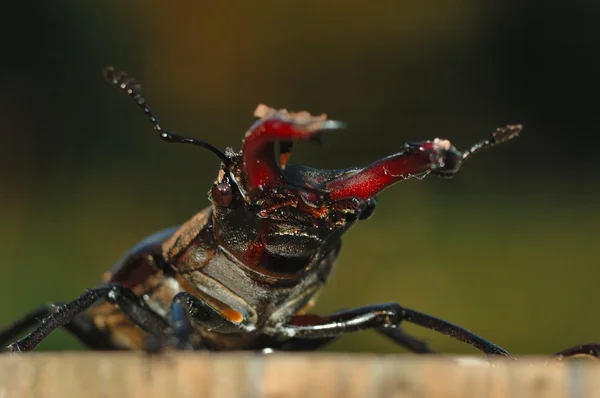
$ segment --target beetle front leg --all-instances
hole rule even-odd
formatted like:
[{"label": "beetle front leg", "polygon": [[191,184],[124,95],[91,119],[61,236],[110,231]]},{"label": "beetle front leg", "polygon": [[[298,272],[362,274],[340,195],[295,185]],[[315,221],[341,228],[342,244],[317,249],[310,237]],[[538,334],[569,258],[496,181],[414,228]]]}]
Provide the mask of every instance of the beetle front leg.
[{"label": "beetle front leg", "polygon": [[393,342],[414,353],[423,354],[432,354],[437,352],[433,351],[426,342],[411,335],[405,332],[402,328],[398,327],[393,328],[387,327],[377,328],[376,331],[381,334],[392,340]]},{"label": "beetle front leg", "polygon": [[[95,326],[90,318],[83,314],[79,314],[63,326],[66,330],[88,348],[96,350],[119,350],[120,348],[114,345],[107,334]],[[40,307],[28,313],[22,318],[0,331],[0,347],[4,346],[17,338],[32,328],[39,325],[42,320],[56,312],[63,303],[50,303],[50,304]]]},{"label": "beetle front leg", "polygon": [[170,327],[169,323],[145,305],[143,301],[129,289],[117,284],[113,284],[89,290],[75,300],[60,306],[54,312],[43,319],[38,327],[30,334],[17,342],[10,345],[8,349],[15,352],[31,351],[54,330],[72,321],[76,316],[89,308],[97,302],[104,299],[111,303],[118,305],[122,312],[130,318],[134,323],[153,335],[166,335]]},{"label": "beetle front leg", "polygon": [[465,329],[444,320],[416,311],[402,307],[394,302],[387,304],[378,304],[340,312],[327,316],[318,316],[308,315],[294,317],[288,325],[276,325],[264,330],[267,334],[307,338],[316,338],[333,337],[348,333],[371,329],[378,329],[392,339],[394,333],[386,333],[385,329],[397,329],[402,321],[413,323],[441,333],[471,345],[484,353],[492,355],[500,355],[513,358],[507,351],[475,334]]},{"label": "beetle front leg", "polygon": [[26,331],[38,325],[39,325],[41,319],[45,318],[54,313],[57,307],[52,303],[47,305],[37,308],[28,313],[24,316],[3,329],[0,333],[0,346],[3,346],[11,341],[13,341]]}]

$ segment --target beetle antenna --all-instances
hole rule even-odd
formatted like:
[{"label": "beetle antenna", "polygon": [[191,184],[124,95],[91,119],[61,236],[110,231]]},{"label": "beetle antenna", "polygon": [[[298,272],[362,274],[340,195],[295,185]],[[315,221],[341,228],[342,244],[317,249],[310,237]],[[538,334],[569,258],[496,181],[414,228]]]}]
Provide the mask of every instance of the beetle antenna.
[{"label": "beetle antenna", "polygon": [[133,78],[129,78],[125,72],[116,73],[114,67],[110,66],[103,71],[104,76],[108,82],[118,87],[119,90],[129,95],[143,111],[150,120],[153,125],[155,130],[159,133],[160,138],[167,142],[174,143],[183,143],[196,145],[207,149],[219,157],[225,165],[231,165],[231,159],[216,147],[204,141],[184,136],[179,135],[163,129],[157,118],[149,107],[147,106],[146,101],[141,92],[141,85],[136,83]]},{"label": "beetle antenna", "polygon": [[518,124],[514,125],[508,125],[502,128],[498,128],[491,134],[485,139],[480,141],[475,144],[469,149],[464,152],[463,151],[462,160],[463,161],[467,159],[484,149],[493,147],[494,146],[505,142],[517,137],[523,128],[522,124]]}]

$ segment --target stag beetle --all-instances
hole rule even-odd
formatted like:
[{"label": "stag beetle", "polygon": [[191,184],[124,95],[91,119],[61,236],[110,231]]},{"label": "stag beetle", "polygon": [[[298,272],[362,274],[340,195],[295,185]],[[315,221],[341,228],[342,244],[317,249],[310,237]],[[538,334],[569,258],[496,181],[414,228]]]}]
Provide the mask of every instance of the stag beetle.
[{"label": "stag beetle", "polygon": [[[56,328],[64,327],[90,349],[105,350],[167,348],[191,350],[314,350],[347,333],[372,329],[415,353],[434,353],[426,343],[406,333],[400,326],[402,322],[410,322],[439,332],[471,345],[486,354],[513,357],[507,351],[467,330],[444,320],[392,303],[371,305],[323,316],[308,313],[321,289],[327,283],[341,246],[341,235],[358,221],[368,218],[374,210],[376,194],[393,184],[414,176],[436,175],[451,178],[466,160],[482,150],[518,137],[522,125],[510,125],[500,128],[464,152],[459,151],[446,139],[407,143],[401,152],[379,160],[363,168],[327,170],[287,164],[293,142],[317,140],[323,131],[340,128],[342,124],[323,115],[314,116],[306,112],[290,112],[259,105],[254,114],[258,118],[245,135],[241,152],[228,148],[223,152],[206,142],[164,130],[141,94],[141,85],[110,67],[104,70],[106,79],[131,97],[146,114],[163,141],[201,146],[222,160],[217,177],[208,194],[211,205],[180,226],[166,229],[144,239],[105,274],[101,285],[87,291],[71,302],[44,306],[32,312],[0,333],[2,346],[35,327],[29,335],[8,346],[11,352],[31,351]],[[575,346],[556,355],[560,357],[584,353],[598,356],[598,345]]]}]

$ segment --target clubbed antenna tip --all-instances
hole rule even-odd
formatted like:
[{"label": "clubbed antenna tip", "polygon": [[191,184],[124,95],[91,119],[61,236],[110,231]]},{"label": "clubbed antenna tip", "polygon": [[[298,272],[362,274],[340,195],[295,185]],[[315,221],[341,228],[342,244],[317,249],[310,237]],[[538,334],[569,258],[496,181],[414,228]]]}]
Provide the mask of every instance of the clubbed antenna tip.
[{"label": "clubbed antenna tip", "polygon": [[485,139],[475,144],[469,149],[463,153],[462,158],[463,161],[484,149],[489,148],[508,141],[514,138],[518,137],[523,128],[523,124],[516,124],[514,125],[507,125],[506,127],[498,128]]},{"label": "clubbed antenna tip", "polygon": [[495,132],[491,134],[494,139],[496,144],[502,143],[517,137],[523,128],[523,124],[518,124],[514,125],[508,125],[503,128],[497,128]]}]

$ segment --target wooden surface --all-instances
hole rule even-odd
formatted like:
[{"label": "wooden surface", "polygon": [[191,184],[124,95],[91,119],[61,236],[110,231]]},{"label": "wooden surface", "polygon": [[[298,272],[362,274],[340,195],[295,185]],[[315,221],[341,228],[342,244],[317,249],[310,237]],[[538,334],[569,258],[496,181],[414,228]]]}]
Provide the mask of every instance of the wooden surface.
[{"label": "wooden surface", "polygon": [[495,360],[491,362],[481,357],[443,357],[439,358],[408,355],[387,356],[330,354],[274,354],[263,356],[252,354],[220,354],[182,353],[151,356],[133,353],[68,353],[0,354],[0,398],[57,397],[137,397],[142,398],[165,397],[224,397],[228,398],[247,397],[329,397],[393,397],[448,398],[458,397],[531,398],[547,397],[556,398],[581,398],[600,397],[600,361],[584,360],[557,361],[544,358],[522,358],[518,361]]}]

